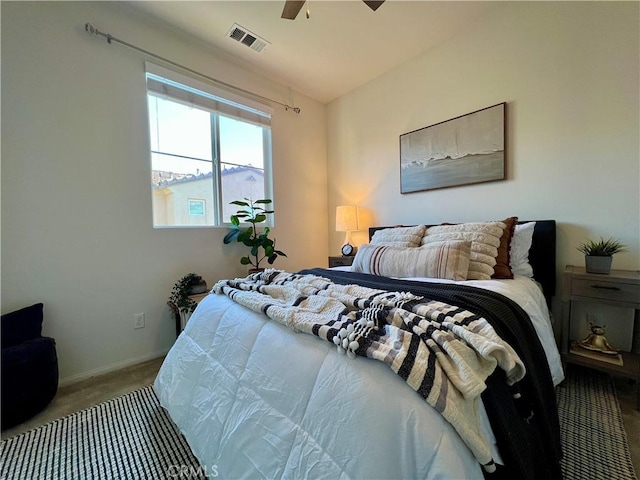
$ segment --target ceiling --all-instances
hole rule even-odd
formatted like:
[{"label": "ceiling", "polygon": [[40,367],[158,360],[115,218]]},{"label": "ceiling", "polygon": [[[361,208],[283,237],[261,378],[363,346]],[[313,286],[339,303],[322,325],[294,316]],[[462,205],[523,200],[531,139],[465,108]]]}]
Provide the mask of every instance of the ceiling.
[{"label": "ceiling", "polygon": [[[387,0],[375,13],[360,0],[308,0],[295,20],[280,19],[285,0],[270,0],[252,1],[237,0],[233,1],[140,1],[128,2],[133,6],[193,36],[232,57],[235,62],[325,104],[416,56],[470,26],[481,16],[507,2],[469,1],[413,1]],[[234,22],[271,43],[260,53],[226,36],[227,35]],[[310,8],[310,18],[306,19],[305,10]]]}]

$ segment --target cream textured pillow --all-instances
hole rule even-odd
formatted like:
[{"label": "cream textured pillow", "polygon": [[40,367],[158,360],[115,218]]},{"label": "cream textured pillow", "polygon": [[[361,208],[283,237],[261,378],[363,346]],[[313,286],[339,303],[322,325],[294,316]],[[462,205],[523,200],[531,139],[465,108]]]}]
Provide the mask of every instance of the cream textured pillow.
[{"label": "cream textured pillow", "polygon": [[434,242],[421,247],[411,247],[407,248],[394,246],[371,245],[371,244],[360,246],[352,265],[352,271],[391,277],[411,278],[422,277],[440,278],[460,281],[467,279],[471,247],[471,241],[450,241],[448,242]]},{"label": "cream textured pillow", "polygon": [[478,222],[449,225],[439,225],[428,228],[422,240],[423,246],[431,243],[456,240],[471,241],[471,248],[469,270],[467,277],[470,280],[489,280],[493,274],[501,238],[506,225],[501,222]]},{"label": "cream textured pillow", "polygon": [[397,227],[378,230],[374,233],[369,244],[376,245],[380,245],[404,247],[419,247],[426,230],[426,225],[417,225],[419,226],[405,227]]}]

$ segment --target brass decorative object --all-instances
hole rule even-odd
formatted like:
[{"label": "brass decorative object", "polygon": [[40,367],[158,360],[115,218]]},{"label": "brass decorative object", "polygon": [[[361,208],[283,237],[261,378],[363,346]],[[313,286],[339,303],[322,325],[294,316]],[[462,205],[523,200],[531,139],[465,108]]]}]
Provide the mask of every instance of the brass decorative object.
[{"label": "brass decorative object", "polygon": [[605,336],[605,332],[606,326],[599,326],[589,322],[591,333],[583,340],[578,343],[579,346],[588,350],[613,355],[618,354],[618,350],[609,343]]}]

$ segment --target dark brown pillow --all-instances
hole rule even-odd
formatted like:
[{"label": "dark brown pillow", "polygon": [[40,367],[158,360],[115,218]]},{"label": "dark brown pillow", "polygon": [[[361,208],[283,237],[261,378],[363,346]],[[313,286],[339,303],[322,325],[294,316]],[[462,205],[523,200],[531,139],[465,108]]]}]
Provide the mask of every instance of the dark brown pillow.
[{"label": "dark brown pillow", "polygon": [[500,240],[500,245],[498,248],[498,254],[496,258],[496,264],[494,267],[494,273],[491,278],[498,279],[513,279],[513,273],[510,267],[510,251],[511,239],[514,233],[515,227],[519,217],[510,217],[502,221],[506,226]]}]

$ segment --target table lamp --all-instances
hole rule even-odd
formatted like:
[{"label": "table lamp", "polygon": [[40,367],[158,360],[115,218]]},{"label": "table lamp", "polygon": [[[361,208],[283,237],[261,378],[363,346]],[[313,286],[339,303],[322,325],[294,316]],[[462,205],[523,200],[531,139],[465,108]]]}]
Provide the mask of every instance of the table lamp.
[{"label": "table lamp", "polygon": [[336,231],[341,231],[346,232],[344,245],[342,247],[342,254],[345,256],[352,256],[355,252],[355,248],[350,243],[350,232],[359,230],[357,206],[353,205],[349,205],[345,206],[336,206]]}]

